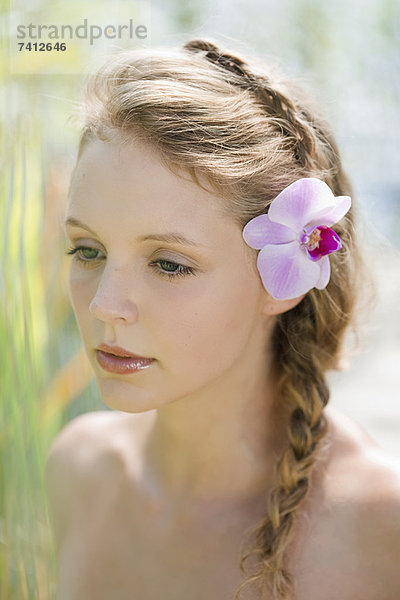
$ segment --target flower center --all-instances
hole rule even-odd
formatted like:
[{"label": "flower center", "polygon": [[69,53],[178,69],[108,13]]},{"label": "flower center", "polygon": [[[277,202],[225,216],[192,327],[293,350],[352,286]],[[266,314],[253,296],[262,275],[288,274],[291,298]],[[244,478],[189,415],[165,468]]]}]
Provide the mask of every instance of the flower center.
[{"label": "flower center", "polygon": [[300,237],[301,246],[304,247],[308,254],[309,258],[313,261],[317,261],[324,256],[336,251],[342,247],[342,244],[340,238],[336,232],[327,226],[322,225],[320,226],[304,229]]},{"label": "flower center", "polygon": [[320,245],[319,244],[319,243],[321,239],[321,232],[319,228],[315,228],[310,234],[311,235],[306,236],[307,242],[306,240],[305,244],[308,250],[313,250]]}]

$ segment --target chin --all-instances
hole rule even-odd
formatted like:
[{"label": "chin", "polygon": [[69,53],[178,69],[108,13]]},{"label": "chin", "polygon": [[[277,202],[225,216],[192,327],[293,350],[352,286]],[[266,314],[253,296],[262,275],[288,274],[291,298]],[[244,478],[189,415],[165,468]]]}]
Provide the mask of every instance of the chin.
[{"label": "chin", "polygon": [[149,390],[144,387],[141,388],[132,384],[132,382],[109,378],[104,379],[96,378],[96,384],[98,388],[99,394],[104,403],[111,409],[129,413],[141,413],[156,409],[162,405],[153,395],[149,394]]}]

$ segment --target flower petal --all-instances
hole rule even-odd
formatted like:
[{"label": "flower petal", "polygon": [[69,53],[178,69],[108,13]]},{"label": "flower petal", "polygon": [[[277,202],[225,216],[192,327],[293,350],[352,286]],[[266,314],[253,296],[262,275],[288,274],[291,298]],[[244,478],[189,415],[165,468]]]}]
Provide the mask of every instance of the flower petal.
[{"label": "flower petal", "polygon": [[[285,188],[272,202],[269,208],[268,215],[271,221],[283,224],[299,233],[307,224],[313,223],[317,215],[322,215],[329,214],[336,205],[335,198],[329,186],[321,180],[316,178],[302,178]],[[323,223],[318,221],[318,225]]]},{"label": "flower petal", "polygon": [[328,283],[330,278],[330,274],[331,270],[329,257],[328,255],[321,258],[316,264],[320,266],[320,278],[314,286],[319,289],[324,289]]},{"label": "flower petal", "polygon": [[351,204],[351,198],[348,196],[339,196],[334,198],[334,203],[332,206],[328,207],[320,212],[315,214],[312,219],[306,226],[313,226],[322,225],[331,226],[335,224],[343,218],[350,208]]},{"label": "flower petal", "polygon": [[296,237],[295,233],[287,227],[278,223],[273,223],[265,213],[250,220],[245,226],[242,233],[244,239],[249,246],[256,249],[261,249],[267,244],[279,244],[293,241]]},{"label": "flower petal", "polygon": [[264,286],[270,295],[276,299],[288,299],[295,298],[309,291],[320,280],[320,267],[318,262],[314,262],[309,259],[304,249],[302,249],[297,241],[285,244],[267,245],[259,252],[257,259],[257,266]]}]

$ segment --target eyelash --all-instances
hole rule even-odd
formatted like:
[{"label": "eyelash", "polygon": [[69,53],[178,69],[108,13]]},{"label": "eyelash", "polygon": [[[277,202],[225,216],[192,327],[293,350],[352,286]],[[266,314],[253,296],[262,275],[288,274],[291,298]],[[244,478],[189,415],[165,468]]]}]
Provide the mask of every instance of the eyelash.
[{"label": "eyelash", "polygon": [[[170,260],[162,259],[157,260],[150,263],[151,266],[163,263],[167,263],[171,265],[175,265],[181,269],[179,271],[169,272],[163,271],[160,269],[156,269],[160,275],[168,277],[169,279],[173,279],[180,276],[184,276],[188,275],[195,274],[194,269],[191,267],[185,266]],[[70,247],[66,253],[68,255],[75,255],[74,258],[79,262],[81,266],[87,268],[97,259],[85,259],[81,257],[78,253],[78,251],[83,250],[93,250],[99,253],[99,251],[93,248],[82,246]]]}]

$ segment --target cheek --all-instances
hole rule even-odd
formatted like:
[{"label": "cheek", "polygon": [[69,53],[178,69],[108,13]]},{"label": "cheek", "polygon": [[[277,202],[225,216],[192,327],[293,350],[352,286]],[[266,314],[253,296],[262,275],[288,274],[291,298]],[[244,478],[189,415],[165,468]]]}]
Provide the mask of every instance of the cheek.
[{"label": "cheek", "polygon": [[76,318],[79,323],[89,316],[88,309],[90,303],[96,291],[96,283],[91,284],[87,277],[82,276],[82,274],[72,267],[69,272],[68,286],[69,290],[69,294]]},{"label": "cheek", "polygon": [[259,290],[258,281],[238,275],[236,278],[224,281],[221,277],[218,281],[208,282],[194,289],[177,290],[173,302],[171,298],[162,304],[162,318],[159,313],[158,328],[164,342],[168,340],[168,348],[164,347],[169,357],[169,366],[183,374],[196,372],[200,378],[202,373],[219,372],[228,366],[241,355],[251,334],[257,315],[257,306]]}]

